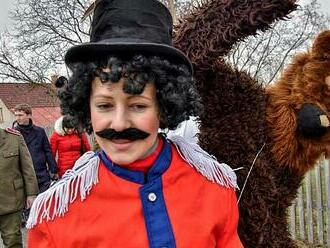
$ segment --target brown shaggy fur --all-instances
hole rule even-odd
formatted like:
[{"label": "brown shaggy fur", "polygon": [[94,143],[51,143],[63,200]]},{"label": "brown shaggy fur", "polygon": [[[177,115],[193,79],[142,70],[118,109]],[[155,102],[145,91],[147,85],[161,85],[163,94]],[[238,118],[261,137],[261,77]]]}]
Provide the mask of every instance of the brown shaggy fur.
[{"label": "brown shaggy fur", "polygon": [[[287,248],[297,247],[290,237],[287,227],[287,209],[295,198],[304,173],[313,166],[317,157],[323,152],[327,152],[328,134],[320,139],[304,139],[296,134],[296,112],[303,103],[314,103],[325,111],[329,109],[325,103],[330,95],[324,78],[330,67],[325,65],[330,51],[324,42],[316,41],[311,55],[306,58],[301,54],[294,61],[303,67],[297,71],[298,66],[289,67],[280,81],[271,88],[267,89],[244,72],[234,69],[219,57],[225,55],[235,43],[250,35],[255,34],[257,30],[264,30],[274,21],[283,18],[290,12],[296,8],[295,1],[283,0],[279,1],[263,0],[246,1],[230,0],[208,0],[183,19],[177,30],[174,45],[183,51],[192,59],[199,90],[205,106],[205,112],[201,119],[199,142],[203,148],[217,157],[219,161],[226,162],[234,168],[244,167],[237,171],[238,181],[241,188],[255,158],[257,158],[239,204],[240,215],[239,226],[239,234],[244,246],[250,248],[262,247]],[[265,146],[258,157],[255,156],[265,143]]]},{"label": "brown shaggy fur", "polygon": [[330,132],[318,139],[307,139],[297,133],[297,123],[296,114],[304,103],[313,103],[330,116],[330,86],[325,82],[330,75],[330,31],[325,31],[320,34],[315,41],[313,47],[310,51],[297,55],[285,71],[277,83],[267,88],[268,101],[267,108],[267,121],[269,128],[269,135],[272,142],[272,152],[277,163],[281,166],[288,166],[299,175],[303,175],[316,164],[316,160],[323,154],[330,155]]},{"label": "brown shaggy fur", "polygon": [[296,8],[295,0],[262,0],[248,0],[244,1],[238,0],[202,0],[201,6],[194,9],[186,16],[182,19],[177,27],[173,42],[178,48],[182,48],[195,65],[195,76],[198,76],[199,71],[203,72],[213,66],[216,60],[221,56],[225,55],[232,47],[235,43],[242,40],[250,35],[254,35],[259,31],[266,30],[273,21],[282,19],[290,12]]}]

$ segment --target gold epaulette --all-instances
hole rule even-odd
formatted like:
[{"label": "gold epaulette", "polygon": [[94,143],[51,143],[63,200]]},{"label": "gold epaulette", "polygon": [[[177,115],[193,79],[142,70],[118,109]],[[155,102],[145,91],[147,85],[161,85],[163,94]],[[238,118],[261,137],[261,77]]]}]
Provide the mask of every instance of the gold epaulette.
[{"label": "gold epaulette", "polygon": [[4,130],[8,133],[9,133],[20,136],[21,134],[18,130],[11,128],[7,128]]}]

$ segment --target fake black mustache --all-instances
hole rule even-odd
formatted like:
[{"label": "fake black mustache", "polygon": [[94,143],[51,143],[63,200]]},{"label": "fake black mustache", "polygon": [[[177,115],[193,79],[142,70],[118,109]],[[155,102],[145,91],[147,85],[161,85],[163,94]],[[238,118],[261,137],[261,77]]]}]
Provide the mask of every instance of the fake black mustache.
[{"label": "fake black mustache", "polygon": [[129,128],[119,132],[118,132],[113,129],[105,129],[101,131],[97,131],[96,134],[101,137],[110,140],[119,139],[123,139],[133,141],[147,138],[150,134],[138,129],[134,128]]}]

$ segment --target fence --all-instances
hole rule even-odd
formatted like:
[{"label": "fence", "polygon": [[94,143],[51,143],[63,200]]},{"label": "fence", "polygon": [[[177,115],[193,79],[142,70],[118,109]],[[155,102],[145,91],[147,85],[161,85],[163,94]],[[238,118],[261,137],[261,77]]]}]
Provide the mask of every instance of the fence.
[{"label": "fence", "polygon": [[321,247],[330,247],[330,177],[329,179],[330,165],[329,160],[323,160],[325,159],[319,161],[318,165],[312,171],[307,174],[301,187],[299,188],[298,195],[293,205],[289,210],[289,226],[291,233],[293,239],[302,240],[314,245],[321,245]]}]

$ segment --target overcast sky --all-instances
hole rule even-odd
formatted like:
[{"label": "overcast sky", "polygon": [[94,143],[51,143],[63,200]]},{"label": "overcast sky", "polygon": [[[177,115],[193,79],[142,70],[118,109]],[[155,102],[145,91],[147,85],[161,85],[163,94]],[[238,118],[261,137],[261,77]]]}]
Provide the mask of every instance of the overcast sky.
[{"label": "overcast sky", "polygon": [[[10,25],[8,14],[9,9],[14,7],[14,5],[16,1],[14,0],[0,0],[1,1],[0,16],[0,30],[1,30],[6,26]],[[321,4],[323,10],[330,15],[330,0],[318,0]],[[299,3],[302,4],[303,4],[309,1],[310,0],[300,0]]]},{"label": "overcast sky", "polygon": [[3,29],[9,22],[8,14],[9,8],[13,6],[14,5],[13,0],[1,0],[0,17],[0,29]]}]

